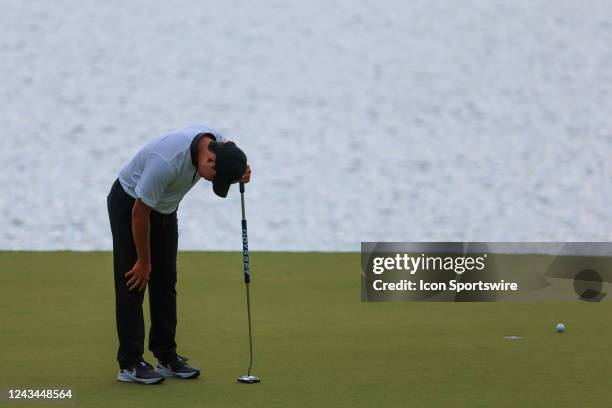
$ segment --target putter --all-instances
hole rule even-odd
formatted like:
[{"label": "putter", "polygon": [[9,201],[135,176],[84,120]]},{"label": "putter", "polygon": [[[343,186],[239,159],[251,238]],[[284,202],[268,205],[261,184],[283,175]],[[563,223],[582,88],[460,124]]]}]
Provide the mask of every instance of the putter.
[{"label": "putter", "polygon": [[250,280],[249,257],[248,242],[247,227],[247,223],[245,215],[244,192],[245,192],[244,184],[240,183],[239,185],[241,197],[242,221],[242,232],[243,254],[243,267],[246,292],[247,313],[248,319],[249,347],[249,365],[247,374],[238,378],[237,381],[243,383],[251,384],[260,382],[260,378],[251,375],[253,360],[252,332],[251,325],[250,298],[249,288]]}]

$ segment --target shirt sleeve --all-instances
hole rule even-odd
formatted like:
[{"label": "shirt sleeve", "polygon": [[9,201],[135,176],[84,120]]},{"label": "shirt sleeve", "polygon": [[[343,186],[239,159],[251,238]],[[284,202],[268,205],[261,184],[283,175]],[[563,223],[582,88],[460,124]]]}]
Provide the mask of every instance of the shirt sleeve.
[{"label": "shirt sleeve", "polygon": [[136,195],[148,206],[152,208],[156,206],[173,177],[173,173],[169,165],[162,157],[155,153],[151,153],[150,157],[140,178],[135,188]]}]

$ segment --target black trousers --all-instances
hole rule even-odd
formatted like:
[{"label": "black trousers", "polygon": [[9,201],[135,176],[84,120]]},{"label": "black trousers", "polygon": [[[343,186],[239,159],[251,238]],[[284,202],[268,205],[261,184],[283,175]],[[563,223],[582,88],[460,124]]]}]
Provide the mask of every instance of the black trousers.
[{"label": "black trousers", "polygon": [[[113,251],[117,330],[119,341],[117,359],[122,369],[143,360],[145,329],[142,305],[144,298],[144,292],[130,291],[126,285],[127,279],[124,275],[131,270],[137,260],[137,256],[132,230],[132,211],[135,200],[124,191],[117,179],[112,187],[107,199],[107,203],[113,240]],[[176,356],[176,347],[175,338],[177,322],[176,297],[178,228],[176,212],[166,215],[152,211],[150,217],[150,251],[152,268],[148,284],[151,323],[149,335],[149,349],[158,359],[165,360]]]}]

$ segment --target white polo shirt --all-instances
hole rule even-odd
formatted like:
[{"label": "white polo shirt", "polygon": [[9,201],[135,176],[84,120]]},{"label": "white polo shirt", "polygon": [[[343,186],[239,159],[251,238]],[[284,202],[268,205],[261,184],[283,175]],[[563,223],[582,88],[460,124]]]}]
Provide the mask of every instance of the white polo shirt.
[{"label": "white polo shirt", "polygon": [[218,131],[204,125],[194,125],[188,127],[172,131],[156,138],[143,147],[120,172],[119,181],[126,193],[136,199],[140,198],[144,203],[155,211],[164,214],[171,214],[177,209],[180,202],[184,196],[197,182],[201,178],[191,160],[190,146],[195,136],[201,133],[209,133],[215,136],[217,141],[225,142],[226,138]]}]

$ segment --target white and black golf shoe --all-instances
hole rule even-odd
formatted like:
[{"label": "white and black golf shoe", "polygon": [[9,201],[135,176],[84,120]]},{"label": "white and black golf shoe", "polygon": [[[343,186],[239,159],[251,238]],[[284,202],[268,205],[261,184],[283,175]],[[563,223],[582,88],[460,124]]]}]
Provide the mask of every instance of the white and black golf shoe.
[{"label": "white and black golf shoe", "polygon": [[164,376],[154,370],[151,365],[143,361],[141,361],[129,367],[120,370],[117,376],[117,381],[130,382],[142,384],[155,384],[164,381]]},{"label": "white and black golf shoe", "polygon": [[159,360],[156,367],[156,371],[165,377],[176,377],[184,379],[190,379],[197,378],[200,374],[200,369],[189,366],[181,356],[176,356],[168,360],[164,361]]}]

